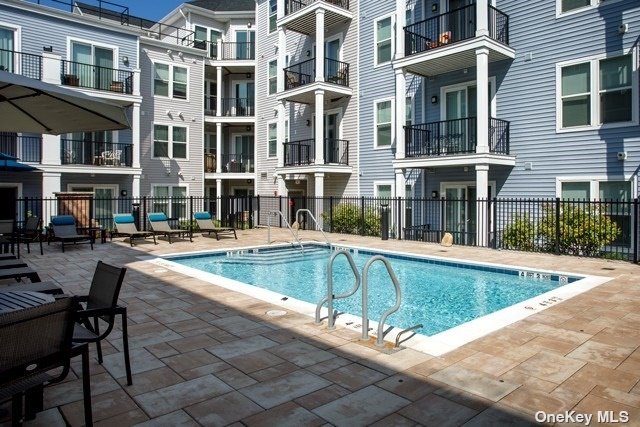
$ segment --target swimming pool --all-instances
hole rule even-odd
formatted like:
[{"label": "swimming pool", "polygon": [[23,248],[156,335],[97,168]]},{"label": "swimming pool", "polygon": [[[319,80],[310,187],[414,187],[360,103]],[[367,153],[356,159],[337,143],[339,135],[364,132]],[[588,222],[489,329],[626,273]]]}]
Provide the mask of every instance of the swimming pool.
[{"label": "swimming pool", "polygon": [[[421,323],[425,326],[419,333],[451,341],[451,336],[442,336],[451,331],[457,331],[456,341],[468,341],[480,332],[484,334],[556,303],[603,282],[586,276],[493,265],[484,265],[473,262],[377,251],[353,247],[349,249],[360,271],[367,260],[373,255],[382,254],[389,258],[403,290],[403,300],[399,311],[389,317],[386,324],[401,329]],[[202,278],[199,272],[231,279],[230,289],[236,283],[265,289],[280,296],[306,302],[315,306],[326,294],[326,265],[332,249],[324,245],[305,245],[304,255],[299,248],[288,246],[281,247],[256,247],[239,250],[165,256],[166,265]],[[378,320],[382,312],[394,304],[394,289],[381,263],[371,267],[369,278],[369,319]],[[334,294],[344,293],[353,286],[353,275],[344,257],[338,257],[334,267]],[[361,315],[361,295],[358,291],[351,299],[334,301],[334,309],[355,316]],[[460,327],[474,323],[482,330],[465,329],[462,334],[468,338],[460,339]],[[514,306],[518,308],[519,316],[506,313]],[[253,287],[252,295],[258,294]]]}]

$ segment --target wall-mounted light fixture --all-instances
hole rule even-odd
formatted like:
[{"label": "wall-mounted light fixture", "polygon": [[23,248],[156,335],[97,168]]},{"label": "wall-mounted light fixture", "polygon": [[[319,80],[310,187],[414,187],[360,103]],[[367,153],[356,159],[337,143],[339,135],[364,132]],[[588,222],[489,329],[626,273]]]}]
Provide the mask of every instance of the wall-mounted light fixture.
[{"label": "wall-mounted light fixture", "polygon": [[437,12],[438,11],[438,7],[439,7],[437,3],[433,3],[431,7],[431,11],[433,12]]},{"label": "wall-mounted light fixture", "polygon": [[128,65],[129,61],[129,60],[128,56],[123,56],[122,59],[123,64]]},{"label": "wall-mounted light fixture", "polygon": [[172,55],[173,51],[171,49],[167,49],[167,51],[166,51],[168,55]]},{"label": "wall-mounted light fixture", "polygon": [[306,52],[306,56],[309,57],[311,54],[311,50],[307,50]]},{"label": "wall-mounted light fixture", "polygon": [[251,74],[249,71],[247,74],[246,72],[246,77],[247,79],[251,78]]},{"label": "wall-mounted light fixture", "polygon": [[247,25],[248,28],[251,28],[252,24],[251,22],[248,22]]},{"label": "wall-mounted light fixture", "polygon": [[122,197],[127,197],[128,193],[126,189],[124,189],[120,191],[121,198]]},{"label": "wall-mounted light fixture", "polygon": [[249,125],[246,126],[246,131],[251,131],[251,126]]},{"label": "wall-mounted light fixture", "polygon": [[183,58],[183,52],[179,51],[178,54],[179,57],[182,58]]},{"label": "wall-mounted light fixture", "polygon": [[437,104],[438,102],[438,97],[437,95],[433,95],[431,98],[431,103],[433,104]]},{"label": "wall-mounted light fixture", "polygon": [[306,126],[309,127],[311,126],[311,120],[307,119],[306,122]]},{"label": "wall-mounted light fixture", "polygon": [[439,194],[438,195],[438,191],[433,190],[431,194],[432,198],[437,199]]},{"label": "wall-mounted light fixture", "polygon": [[43,51],[46,52],[53,52],[53,48],[50,44],[50,46],[43,46]]}]

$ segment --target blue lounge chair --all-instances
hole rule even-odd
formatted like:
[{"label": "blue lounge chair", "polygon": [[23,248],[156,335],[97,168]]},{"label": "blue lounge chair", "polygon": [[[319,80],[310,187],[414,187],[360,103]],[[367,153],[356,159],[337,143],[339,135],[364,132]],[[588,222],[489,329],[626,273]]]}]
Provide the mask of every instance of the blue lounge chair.
[{"label": "blue lounge chair", "polygon": [[60,241],[62,245],[62,252],[65,252],[65,244],[73,243],[74,245],[78,243],[89,243],[93,251],[94,237],[92,236],[78,233],[78,227],[76,224],[75,218],[71,215],[59,215],[51,217],[51,225],[53,233],[53,241]]}]

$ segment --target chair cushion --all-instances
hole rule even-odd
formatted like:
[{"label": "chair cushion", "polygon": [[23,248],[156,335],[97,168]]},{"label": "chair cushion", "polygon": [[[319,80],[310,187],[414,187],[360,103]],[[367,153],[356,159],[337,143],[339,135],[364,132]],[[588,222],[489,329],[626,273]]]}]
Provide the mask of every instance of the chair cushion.
[{"label": "chair cushion", "polygon": [[135,223],[135,219],[134,219],[133,215],[127,214],[116,214],[118,215],[114,215],[114,222],[117,224],[126,224]]},{"label": "chair cushion", "polygon": [[51,223],[54,225],[75,225],[75,220],[73,216],[71,215],[58,215],[60,216],[55,216],[51,218]]},{"label": "chair cushion", "polygon": [[166,214],[162,213],[149,213],[148,216],[148,218],[150,222],[163,221],[167,221],[167,217]]},{"label": "chair cushion", "polygon": [[211,219],[212,217],[210,213],[208,212],[197,212],[195,213],[194,214],[194,219],[198,220],[202,220]]}]

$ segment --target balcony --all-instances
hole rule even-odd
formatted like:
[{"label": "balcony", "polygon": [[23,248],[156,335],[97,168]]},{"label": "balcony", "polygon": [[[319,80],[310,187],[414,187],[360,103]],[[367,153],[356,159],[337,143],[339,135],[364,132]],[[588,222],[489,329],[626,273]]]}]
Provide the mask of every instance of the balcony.
[{"label": "balcony", "polygon": [[42,156],[42,137],[38,136],[25,136],[10,132],[2,132],[0,135],[0,153],[5,154],[19,158],[21,161],[26,162],[40,163]]},{"label": "balcony", "polygon": [[320,82],[316,81],[316,59],[314,58],[299,63],[283,69],[285,82],[284,89],[291,92],[280,94],[277,99],[285,99],[291,101],[312,104],[315,99],[315,89],[324,89],[326,96],[331,98],[345,96],[349,96],[353,93],[349,87],[349,64],[344,62],[328,58],[324,59],[324,82]]},{"label": "balcony", "polygon": [[204,98],[204,112],[205,116],[216,116],[217,104],[217,98],[218,97],[214,96],[205,95]]},{"label": "balcony", "polygon": [[353,15],[350,11],[349,0],[285,0],[285,12],[284,17],[278,20],[278,25],[284,26],[286,29],[309,35],[315,34],[316,28],[315,11],[321,7],[325,12],[325,30],[342,23],[346,20],[352,19]]},{"label": "balcony", "polygon": [[4,71],[25,76],[34,79],[41,80],[42,74],[42,56],[10,50],[0,49],[0,71]]},{"label": "balcony", "polygon": [[516,158],[510,156],[510,122],[495,118],[490,118],[488,133],[489,153],[477,153],[477,119],[473,117],[460,119],[449,120],[405,126],[405,159],[396,160],[398,167],[422,167],[444,165],[472,165],[479,162],[493,164],[513,166]]},{"label": "balcony", "polygon": [[489,49],[489,62],[515,58],[515,51],[509,47],[509,17],[505,14],[492,6],[488,6],[488,36],[478,36],[476,23],[478,20],[476,3],[438,15],[404,27],[405,39],[405,57],[398,60],[394,63],[396,67],[403,67],[411,73],[426,76],[441,74],[463,68],[475,66],[476,62],[475,50],[483,47]]},{"label": "balcony", "polygon": [[[299,166],[315,165],[315,139],[305,139],[282,144],[284,147],[284,167]],[[349,141],[331,138],[324,138],[324,164],[328,164],[349,165],[348,150],[349,152]]]},{"label": "balcony", "polygon": [[221,115],[225,117],[248,117],[253,118],[255,114],[255,103],[254,98],[222,98],[222,108]]},{"label": "balcony", "polygon": [[115,69],[71,61],[61,60],[61,84],[67,86],[71,86],[115,93],[132,95],[133,91],[133,71]]},{"label": "balcony", "polygon": [[222,60],[255,60],[255,42],[222,42],[221,45],[222,45],[221,54],[217,59]]},{"label": "balcony", "polygon": [[61,139],[61,164],[66,165],[77,165],[115,167],[132,167],[132,145],[124,143],[98,142],[68,139]]},{"label": "balcony", "polygon": [[254,173],[255,169],[254,156],[251,154],[224,154],[221,156],[222,164],[222,173]]}]

